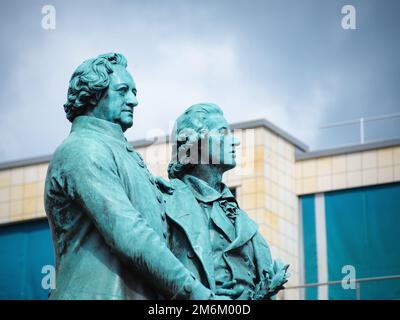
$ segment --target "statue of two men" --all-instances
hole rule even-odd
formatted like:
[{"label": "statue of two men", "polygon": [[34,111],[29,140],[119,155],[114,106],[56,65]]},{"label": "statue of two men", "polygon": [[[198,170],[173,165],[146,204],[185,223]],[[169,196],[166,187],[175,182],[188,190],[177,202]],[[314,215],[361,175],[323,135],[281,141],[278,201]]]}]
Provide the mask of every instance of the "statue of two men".
[{"label": "statue of two men", "polygon": [[[110,53],[83,62],[72,75],[68,91],[68,102],[63,106],[68,120],[72,122],[71,132],[55,152],[49,166],[45,187],[45,207],[52,233],[56,260],[56,289],[49,294],[52,299],[268,299],[281,289],[287,278],[287,266],[272,260],[268,246],[257,230],[257,225],[238,206],[234,196],[222,182],[223,173],[235,167],[235,146],[239,143],[233,136],[220,108],[213,104],[200,104],[192,106],[177,120],[174,138],[174,152],[168,171],[170,182],[152,176],[141,157],[127,141],[123,133],[133,125],[134,108],[138,105],[136,85],[127,69],[127,61],[122,54]],[[199,143],[203,146],[195,153],[193,147]]]}]

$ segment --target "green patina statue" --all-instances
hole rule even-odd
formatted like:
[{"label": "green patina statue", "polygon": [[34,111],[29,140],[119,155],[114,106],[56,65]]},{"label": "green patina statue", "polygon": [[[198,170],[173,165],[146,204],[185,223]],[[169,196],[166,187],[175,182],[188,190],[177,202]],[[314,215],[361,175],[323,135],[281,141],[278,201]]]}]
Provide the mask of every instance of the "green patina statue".
[{"label": "green patina statue", "polygon": [[155,179],[148,171],[142,159],[126,140],[123,132],[133,125],[133,111],[137,104],[135,83],[126,69],[127,65],[126,59],[120,54],[110,53],[88,60],[79,66],[72,76],[68,92],[68,100],[64,107],[68,120],[72,122],[71,133],[57,149],[49,165],[45,186],[45,207],[52,233],[56,260],[56,289],[50,293],[50,299],[198,299],[227,298],[229,296],[215,296],[167,247],[167,230],[164,201]]},{"label": "green patina statue", "polygon": [[[241,210],[227,187],[221,183],[222,173],[234,167],[234,147],[237,143],[233,138],[219,108],[210,104],[192,106],[178,121],[178,133],[175,154],[185,155],[169,165],[170,183],[152,176],[140,156],[127,141],[123,133],[133,125],[133,110],[138,105],[135,83],[128,71],[125,56],[111,52],[86,61],[79,66],[71,77],[67,103],[63,106],[68,120],[72,122],[71,132],[55,152],[49,165],[45,186],[45,207],[52,233],[56,260],[56,288],[50,292],[50,299],[267,299],[280,290],[286,279],[286,266],[272,262],[267,244],[257,232],[257,225]],[[187,155],[189,150],[198,141],[206,142],[200,153],[202,161],[211,159],[213,163],[195,165]],[[223,153],[219,156],[215,151],[221,140]]]},{"label": "green patina statue", "polygon": [[272,260],[268,245],[257,231],[258,227],[239,207],[228,187],[222,183],[223,173],[235,167],[235,147],[240,143],[233,135],[221,110],[216,104],[195,104],[189,108],[177,119],[173,134],[173,144],[172,160],[168,168],[168,174],[174,189],[173,193],[165,194],[167,219],[169,226],[169,246],[181,262],[207,287],[218,294],[231,296],[236,299],[255,300],[269,299],[279,291],[287,280],[287,265]]}]

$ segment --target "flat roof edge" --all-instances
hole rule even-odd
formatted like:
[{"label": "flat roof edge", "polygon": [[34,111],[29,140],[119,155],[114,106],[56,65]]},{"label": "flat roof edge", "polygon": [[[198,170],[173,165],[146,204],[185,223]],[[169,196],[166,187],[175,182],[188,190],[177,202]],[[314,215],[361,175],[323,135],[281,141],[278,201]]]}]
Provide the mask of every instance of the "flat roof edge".
[{"label": "flat roof edge", "polygon": [[231,128],[234,129],[247,129],[259,127],[263,127],[266,128],[275,133],[287,141],[295,146],[302,151],[306,151],[308,150],[308,146],[282,129],[272,123],[266,119],[255,119],[257,120],[253,120],[247,121],[231,124]]},{"label": "flat roof edge", "polygon": [[344,146],[313,151],[310,152],[298,153],[295,154],[295,160],[298,161],[311,159],[325,157],[329,156],[333,156],[350,153],[366,151],[373,149],[377,149],[389,147],[400,146],[400,138],[394,138],[396,139],[384,140],[376,141],[363,144]]},{"label": "flat roof edge", "polygon": [[0,163],[0,170],[3,170],[15,168],[39,164],[46,163],[50,161],[52,157],[52,155],[44,155],[46,156],[41,156],[35,157],[19,160],[10,161],[2,163]]}]

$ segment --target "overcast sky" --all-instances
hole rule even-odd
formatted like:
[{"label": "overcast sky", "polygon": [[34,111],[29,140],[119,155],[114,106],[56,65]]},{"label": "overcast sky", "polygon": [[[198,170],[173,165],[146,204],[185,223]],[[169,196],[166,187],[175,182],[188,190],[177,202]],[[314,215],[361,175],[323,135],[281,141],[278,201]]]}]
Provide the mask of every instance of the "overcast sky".
[{"label": "overcast sky", "polygon": [[[194,103],[207,101],[219,104],[230,123],[259,118],[267,119],[315,149],[350,143],[358,143],[358,127],[319,130],[319,125],[358,118],[400,112],[400,1],[351,0],[345,1],[328,0],[268,1],[243,0],[185,1],[166,0],[162,1],[2,1],[0,3],[1,76],[0,81],[0,162],[51,154],[68,134],[70,127],[63,110],[70,76],[83,60],[111,51],[123,53],[128,58],[128,68],[137,83],[139,105],[135,111],[133,127],[125,133],[129,141],[167,133],[174,119],[186,108]],[[366,140],[372,140],[400,136],[400,119],[366,125]],[[341,7],[351,3],[356,9],[356,30],[344,30],[341,25]],[[41,25],[42,7],[47,4],[55,5],[56,13],[56,30],[44,30]]]}]

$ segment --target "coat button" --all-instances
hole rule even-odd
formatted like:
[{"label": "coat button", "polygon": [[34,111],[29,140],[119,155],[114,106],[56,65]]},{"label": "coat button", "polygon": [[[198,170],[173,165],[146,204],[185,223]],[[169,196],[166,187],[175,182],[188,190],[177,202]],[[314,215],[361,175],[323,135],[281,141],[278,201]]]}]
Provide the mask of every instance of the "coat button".
[{"label": "coat button", "polygon": [[151,176],[149,176],[149,181],[152,182],[150,183],[154,185],[155,183],[154,178]]},{"label": "coat button", "polygon": [[248,271],[248,276],[251,277],[252,276],[252,272]]},{"label": "coat button", "polygon": [[188,258],[193,259],[194,257],[195,256],[193,251],[191,250],[190,249],[187,253]]},{"label": "coat button", "polygon": [[157,193],[157,196],[156,196],[159,203],[162,203],[163,200],[161,194]]},{"label": "coat button", "polygon": [[133,147],[129,144],[127,144],[126,147],[127,151],[132,152],[134,151]]},{"label": "coat button", "polygon": [[221,234],[218,236],[222,239],[224,239],[224,236]]},{"label": "coat button", "polygon": [[191,293],[192,291],[192,286],[189,284],[185,284],[184,287],[184,289],[187,293]]},{"label": "coat button", "polygon": [[160,215],[162,216],[161,217],[164,222],[166,218],[164,213]]},{"label": "coat button", "polygon": [[167,238],[167,234],[164,230],[163,235],[163,236],[166,240]]}]

